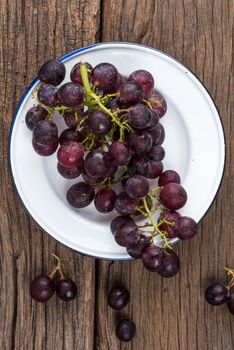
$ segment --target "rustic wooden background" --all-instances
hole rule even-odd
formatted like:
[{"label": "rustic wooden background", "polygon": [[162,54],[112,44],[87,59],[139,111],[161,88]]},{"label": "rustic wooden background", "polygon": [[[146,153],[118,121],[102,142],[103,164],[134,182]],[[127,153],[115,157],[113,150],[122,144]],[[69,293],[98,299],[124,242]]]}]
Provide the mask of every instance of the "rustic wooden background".
[{"label": "rustic wooden background", "polygon": [[[234,266],[234,126],[231,108],[233,101],[232,50],[234,6],[233,0],[104,0],[0,0],[0,137],[1,148],[0,161],[1,197],[0,222],[0,349],[41,350],[74,350],[115,350],[119,349],[146,350],[234,350],[234,318],[227,311],[225,306],[212,307],[204,302],[204,289],[210,281],[219,278],[225,280],[222,265]],[[60,56],[76,48],[97,42],[118,40],[143,43],[160,49],[176,57],[196,73],[211,93],[220,111],[227,137],[227,161],[224,179],[218,196],[210,211],[201,224],[199,236],[190,242],[181,243],[176,247],[182,262],[181,273],[171,280],[163,280],[156,275],[147,272],[140,262],[113,263],[84,257],[56,242],[43,232],[24,210],[11,182],[7,161],[8,153],[7,149],[10,125],[14,111],[22,95],[43,62],[51,58]],[[65,269],[78,284],[79,296],[76,301],[66,304],[54,298],[46,305],[37,304],[29,297],[29,283],[35,275],[52,269],[51,252],[57,253],[65,263]],[[116,339],[114,332],[116,315],[106,304],[106,292],[115,280],[121,280],[131,291],[132,301],[122,314],[133,318],[137,326],[137,335],[132,343],[122,344]]]}]

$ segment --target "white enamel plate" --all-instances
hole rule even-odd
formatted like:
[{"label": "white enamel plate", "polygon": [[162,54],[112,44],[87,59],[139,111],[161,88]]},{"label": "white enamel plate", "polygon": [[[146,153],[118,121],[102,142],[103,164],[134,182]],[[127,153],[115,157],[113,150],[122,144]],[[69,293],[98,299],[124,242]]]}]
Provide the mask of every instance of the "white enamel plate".
[{"label": "white enamel plate", "polygon": [[[205,214],[213,202],[221,182],[224,169],[225,157],[225,143],[224,134],[220,118],[216,108],[208,92],[198,79],[183,65],[173,58],[164,53],[148,47],[127,43],[107,43],[86,47],[75,51],[61,58],[66,66],[67,72],[65,81],[69,81],[70,68],[81,59],[95,65],[102,62],[108,62],[114,64],[121,73],[127,76],[136,69],[145,69],[151,72],[154,77],[156,88],[165,96],[168,106],[167,112],[161,121],[165,128],[166,137],[163,145],[166,151],[166,156],[164,160],[164,169],[175,169],[181,176],[181,182],[188,194],[188,201],[186,205],[180,212],[199,221]],[[67,180],[61,177],[56,169],[56,154],[49,157],[41,157],[35,153],[31,145],[32,134],[25,124],[25,116],[27,112],[35,103],[31,95],[32,90],[39,84],[37,78],[27,90],[18,107],[12,125],[10,139],[10,163],[15,184],[19,194],[25,206],[31,215],[42,228],[57,240],[79,252],[95,257],[121,260],[130,259],[125,249],[117,245],[114,240],[109,227],[111,219],[118,214],[114,213],[104,215],[97,212],[92,204],[81,210],[75,210],[66,202],[66,190],[78,180]],[[59,124],[60,130],[66,127],[60,117]]]}]

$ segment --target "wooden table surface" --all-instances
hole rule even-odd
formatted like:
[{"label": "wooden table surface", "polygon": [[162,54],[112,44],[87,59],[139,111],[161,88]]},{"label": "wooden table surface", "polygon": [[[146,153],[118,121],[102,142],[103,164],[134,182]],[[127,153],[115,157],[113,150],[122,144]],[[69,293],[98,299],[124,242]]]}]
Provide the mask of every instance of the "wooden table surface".
[{"label": "wooden table surface", "polygon": [[[203,295],[206,287],[210,282],[219,279],[225,281],[222,265],[234,266],[234,194],[234,120],[230,110],[233,103],[232,45],[234,0],[89,0],[0,0],[0,111],[1,155],[0,258],[0,349],[41,350],[74,350],[115,350],[119,349],[146,350],[234,350],[234,318],[227,311],[225,306],[213,307],[205,303]],[[74,49],[101,41],[127,41],[146,44],[169,53],[187,65],[201,80],[209,90],[219,109],[226,133],[227,149],[226,170],[220,191],[212,207],[200,225],[199,234],[195,240],[178,244],[176,249],[182,261],[181,272],[175,277],[166,281],[144,269],[140,261],[122,263],[96,260],[82,256],[54,240],[39,228],[23,207],[12,184],[7,159],[9,130],[14,111],[23,93],[37,73],[38,69],[46,60],[63,55]],[[64,262],[65,270],[78,284],[79,296],[75,301],[66,304],[54,298],[47,304],[38,304],[31,300],[29,293],[29,283],[36,275],[51,270],[54,262],[51,255],[54,251]],[[137,335],[131,343],[121,343],[116,339],[114,330],[117,314],[107,306],[106,293],[115,281],[120,281],[128,287],[132,297],[131,302],[119,315],[134,318],[137,328]]]}]

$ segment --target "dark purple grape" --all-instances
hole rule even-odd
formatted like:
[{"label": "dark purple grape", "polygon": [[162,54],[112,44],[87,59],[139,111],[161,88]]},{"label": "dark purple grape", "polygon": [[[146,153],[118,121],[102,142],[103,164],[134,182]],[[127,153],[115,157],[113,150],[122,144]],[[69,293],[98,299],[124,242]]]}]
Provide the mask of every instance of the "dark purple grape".
[{"label": "dark purple grape", "polygon": [[[116,165],[112,162],[110,163],[109,163],[109,167],[108,169],[105,177],[115,178],[114,177],[118,169],[118,166]],[[107,160],[110,162],[112,160]]]},{"label": "dark purple grape", "polygon": [[111,127],[111,122],[109,117],[107,114],[100,110],[95,110],[89,115],[88,122],[88,126],[91,132],[95,135],[99,137],[103,137],[104,136],[110,131]]},{"label": "dark purple grape", "polygon": [[177,210],[181,208],[186,204],[187,200],[187,194],[185,190],[181,185],[174,183],[169,183],[162,188],[160,192],[160,201],[164,207],[168,209]]},{"label": "dark purple grape", "polygon": [[162,223],[159,228],[161,229],[159,230],[166,232],[168,238],[174,238],[177,236],[174,229],[175,228],[175,224],[181,216],[180,213],[177,212],[173,210],[164,210],[159,217],[158,222],[163,221],[161,220],[165,219],[173,224],[174,225],[171,225],[166,223]]},{"label": "dark purple grape", "polygon": [[148,193],[149,189],[149,184],[146,178],[141,175],[139,175],[137,174],[127,180],[125,185],[125,189],[127,193],[131,198],[136,199],[143,197]]},{"label": "dark purple grape", "polygon": [[110,160],[107,154],[103,151],[99,149],[95,149],[87,154],[85,158],[84,165],[85,170],[89,175],[99,177],[103,177],[107,174],[110,167]]},{"label": "dark purple grape", "polygon": [[133,155],[128,165],[128,173],[130,177],[131,177],[137,174],[140,174],[144,176],[147,172],[148,166],[148,161],[144,156],[134,155]]},{"label": "dark purple grape", "polygon": [[124,319],[119,322],[117,326],[116,333],[117,338],[121,341],[127,342],[132,340],[134,337],[136,333],[136,327],[134,322],[130,320],[126,319]]},{"label": "dark purple grape", "polygon": [[129,255],[135,259],[139,259],[142,258],[143,253],[146,248],[149,247],[150,243],[150,241],[151,237],[146,237],[145,235],[141,235],[139,240],[136,244],[131,246],[132,247],[127,248],[127,251]]},{"label": "dark purple grape", "polygon": [[133,226],[132,223],[125,223],[119,230],[115,231],[114,236],[115,239],[117,243],[121,246],[126,247],[130,247],[138,242],[140,238],[140,234],[138,228]]},{"label": "dark purple grape", "polygon": [[156,112],[150,109],[149,112],[150,110],[151,117],[148,125],[147,126],[146,130],[154,128],[158,125],[159,119],[159,118]]},{"label": "dark purple grape", "polygon": [[231,296],[230,296],[227,301],[227,304],[229,312],[234,315],[234,298]]},{"label": "dark purple grape", "polygon": [[159,275],[165,278],[169,278],[172,277],[178,273],[180,266],[180,261],[177,255],[174,251],[169,251],[171,252],[163,252],[163,259],[160,266],[159,270],[157,271]]},{"label": "dark purple grape", "polygon": [[[76,64],[75,64],[72,69],[70,74],[70,78],[72,82],[74,82],[78,83],[83,86],[83,83],[81,75],[80,68],[81,63],[80,62]],[[88,78],[90,83],[94,82],[93,81],[93,67],[88,62],[84,62],[86,67],[88,71]]]},{"label": "dark purple grape", "polygon": [[152,179],[156,178],[161,174],[163,170],[163,166],[162,162],[151,161],[144,157],[135,155],[136,156],[133,156],[129,164],[128,168],[128,172],[130,176],[132,176],[136,174],[140,174],[146,177],[147,178]]},{"label": "dark purple grape", "polygon": [[152,272],[157,272],[160,268],[162,264],[163,258],[163,249],[159,247],[155,246],[148,246],[144,251],[142,257],[143,264],[145,268]]},{"label": "dark purple grape", "polygon": [[66,278],[67,279],[62,279],[57,281],[56,286],[56,291],[57,295],[61,300],[66,301],[70,301],[74,299],[77,295],[77,286],[73,280]]},{"label": "dark purple grape", "polygon": [[117,98],[113,97],[111,98],[109,98],[106,104],[106,107],[111,110],[113,111],[118,109],[120,108],[120,104]]},{"label": "dark purple grape", "polygon": [[33,130],[33,138],[36,142],[41,144],[44,145],[48,145],[52,143],[53,142],[58,141],[58,129],[55,123],[51,122],[48,120],[41,120],[41,121],[37,123]]},{"label": "dark purple grape", "polygon": [[114,190],[107,188],[101,188],[96,194],[94,199],[94,203],[97,210],[102,213],[107,213],[111,212],[114,208],[116,199],[116,194]]},{"label": "dark purple grape", "polygon": [[134,151],[138,154],[141,155],[146,153],[151,149],[153,145],[153,141],[152,138],[148,132],[144,131],[134,131],[129,137],[129,144]]},{"label": "dark purple grape", "polygon": [[142,87],[144,94],[145,98],[148,98],[151,94],[153,90],[154,84],[154,79],[151,73],[145,70],[136,70],[138,71],[134,71],[129,77],[128,80],[137,82]]},{"label": "dark purple grape", "polygon": [[137,200],[130,197],[128,195],[126,192],[122,192],[117,195],[117,196],[115,204],[115,210],[121,215],[133,215],[135,212],[135,208],[138,204],[138,202]]},{"label": "dark purple grape", "polygon": [[57,88],[55,86],[48,84],[43,84],[39,89],[37,94],[38,98],[39,101],[46,106],[50,107],[54,107],[58,106],[60,102],[59,99],[57,92]]},{"label": "dark purple grape", "polygon": [[164,128],[161,123],[159,123],[156,125],[157,126],[150,129],[147,129],[147,131],[151,136],[153,141],[153,145],[160,145],[164,142],[165,136],[165,132]]},{"label": "dark purple grape", "polygon": [[121,84],[119,90],[119,98],[121,105],[123,105],[125,107],[129,107],[137,103],[139,103],[143,101],[144,95],[142,88],[139,84],[135,82],[128,81]]},{"label": "dark purple grape", "polygon": [[220,305],[224,303],[228,300],[229,294],[229,292],[227,288],[223,285],[219,283],[213,283],[206,289],[205,294],[205,298],[208,303],[212,305]]},{"label": "dark purple grape", "polygon": [[130,108],[128,114],[128,121],[131,126],[137,129],[145,129],[148,125],[150,123],[151,117],[151,113],[149,108],[143,104],[139,103],[138,103],[131,107]]},{"label": "dark purple grape", "polygon": [[39,71],[38,76],[41,81],[55,86],[59,85],[64,79],[65,78],[66,70],[65,65],[61,62],[57,60],[50,60],[45,63],[42,66]]},{"label": "dark purple grape", "polygon": [[49,300],[53,295],[55,291],[55,283],[53,279],[46,275],[39,275],[32,281],[30,289],[30,293],[32,298],[38,302],[45,302]]},{"label": "dark purple grape", "polygon": [[61,134],[59,138],[59,142],[61,145],[65,142],[69,141],[80,142],[81,140],[81,138],[79,132],[69,128],[67,129],[65,129]]},{"label": "dark purple grape", "polygon": [[131,151],[129,145],[124,141],[114,141],[109,148],[109,154],[111,158],[114,162],[115,164],[120,166],[123,165],[127,165],[131,157]]},{"label": "dark purple grape", "polygon": [[44,108],[40,106],[36,106],[29,109],[25,117],[25,121],[27,126],[30,130],[34,130],[33,129],[38,122],[45,119],[48,115],[48,111]]},{"label": "dark purple grape", "polygon": [[152,107],[157,114],[158,114],[159,118],[162,118],[165,114],[167,110],[167,104],[165,99],[158,91],[154,91],[152,95],[149,99],[149,100],[151,103]]},{"label": "dark purple grape", "polygon": [[41,156],[49,156],[53,154],[57,149],[58,145],[58,141],[55,141],[47,145],[45,144],[41,144],[35,141],[35,139],[32,139],[32,144],[35,151],[37,153]]},{"label": "dark purple grape", "polygon": [[68,167],[72,168],[76,167],[83,168],[83,162],[84,150],[83,145],[79,143],[74,141],[67,141],[62,144],[58,150],[57,155],[58,160],[60,164],[64,167]]},{"label": "dark purple grape", "polygon": [[58,95],[62,105],[69,107],[77,107],[83,102],[84,98],[84,88],[80,85],[77,83],[72,82],[68,82],[61,86],[58,91]]},{"label": "dark purple grape", "polygon": [[163,164],[162,162],[158,162],[149,160],[148,162],[148,166],[147,171],[145,175],[146,178],[152,179],[156,179],[162,173],[163,169]]},{"label": "dark purple grape", "polygon": [[108,302],[109,306],[116,310],[119,310],[123,308],[129,303],[130,299],[130,294],[128,290],[125,287],[121,286],[115,286],[109,291],[108,296]]},{"label": "dark purple grape", "polygon": [[159,162],[164,159],[165,155],[165,151],[163,147],[159,145],[154,145],[156,146],[153,146],[145,156],[148,159],[154,161]]},{"label": "dark purple grape", "polygon": [[67,179],[73,179],[79,177],[82,172],[82,167],[76,167],[72,168],[64,167],[59,163],[57,163],[57,169],[60,175]]},{"label": "dark purple grape", "polygon": [[33,137],[32,142],[34,150],[40,155],[44,156],[48,156],[52,154],[56,151],[58,144],[58,130],[56,124],[47,120],[40,120],[35,126],[33,130]]},{"label": "dark purple grape", "polygon": [[93,72],[93,81],[94,85],[101,89],[106,90],[112,89],[115,87],[118,77],[118,72],[117,70],[112,64],[108,63],[101,63],[94,67]]},{"label": "dark purple grape", "polygon": [[[158,182],[159,186],[164,186],[169,183],[175,183],[180,184],[180,178],[179,174],[175,171],[171,170],[168,170],[164,172],[160,175]],[[159,146],[154,146],[157,147],[161,147]]]},{"label": "dark purple grape", "polygon": [[85,116],[86,113],[81,109],[77,111],[76,110],[76,114],[74,111],[69,111],[64,113],[63,115],[65,122],[69,128],[74,129],[78,126],[77,125],[81,119]]},{"label": "dark purple grape", "polygon": [[136,228],[137,227],[134,221],[131,217],[127,216],[119,216],[115,218],[114,218],[111,223],[110,227],[112,234],[114,234],[119,230],[120,230],[126,226],[124,225],[131,226],[132,228]]},{"label": "dark purple grape", "polygon": [[99,177],[90,175],[85,172],[85,170],[83,170],[82,176],[85,181],[86,182],[90,184],[94,184],[98,182],[100,179]]},{"label": "dark purple grape", "polygon": [[177,237],[183,240],[187,240],[193,238],[197,233],[197,224],[192,218],[183,216],[178,219],[173,229]]},{"label": "dark purple grape", "polygon": [[95,192],[93,188],[88,184],[84,182],[80,182],[71,186],[67,192],[67,199],[70,205],[76,208],[83,208],[87,206],[93,201],[95,194]]}]

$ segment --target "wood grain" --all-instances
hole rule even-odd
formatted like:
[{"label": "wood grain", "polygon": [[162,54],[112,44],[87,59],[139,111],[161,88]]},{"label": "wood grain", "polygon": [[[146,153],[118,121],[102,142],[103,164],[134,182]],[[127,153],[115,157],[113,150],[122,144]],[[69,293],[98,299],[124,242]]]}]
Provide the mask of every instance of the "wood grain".
[{"label": "wood grain", "polygon": [[[1,0],[0,5],[0,103],[1,118],[0,122],[1,142],[0,168],[1,188],[0,227],[0,316],[0,327],[1,331],[0,346],[1,350],[17,349],[21,350],[60,349],[93,349],[94,334],[95,272],[95,263],[93,259],[84,257],[56,242],[46,234],[36,225],[22,206],[11,181],[10,173],[7,164],[7,149],[9,128],[15,108],[26,88],[35,76],[39,67],[47,60],[54,57],[58,57],[74,49],[97,41],[99,34],[99,14],[100,8],[98,0],[89,2],[72,0],[67,1],[45,0]],[[39,304],[31,300],[29,293],[30,281],[37,275],[43,272],[47,273],[53,269],[54,260],[51,255],[54,251],[64,262],[65,273],[69,275],[78,283],[79,298],[72,302],[67,304],[60,302],[55,296],[47,305]]]},{"label": "wood grain", "polygon": [[[203,295],[205,287],[210,281],[219,279],[225,281],[222,265],[234,266],[234,218],[233,214],[234,200],[234,120],[230,110],[233,105],[233,73],[232,59],[234,2],[227,0],[104,0],[85,1],[81,0],[0,0],[0,130],[1,136],[0,173],[1,185],[0,228],[0,326],[1,332],[0,349],[41,350],[75,350],[115,350],[120,349],[149,350],[232,350],[234,345],[233,319],[223,305],[217,308],[205,304]],[[100,40],[105,41],[119,40],[143,43],[160,49],[176,57],[196,73],[209,90],[219,109],[225,129],[227,144],[227,159],[225,175],[219,194],[210,211],[200,225],[200,235],[192,241],[179,244],[176,248],[182,262],[181,273],[172,279],[164,280],[142,268],[141,261],[119,263],[107,261],[97,261],[84,257],[56,242],[42,231],[23,208],[14,188],[7,163],[7,150],[9,130],[14,111],[24,91],[34,77],[41,64],[49,58],[58,57],[74,49]],[[29,283],[36,274],[51,271],[54,262],[51,256],[53,252],[60,256],[64,264],[64,271],[78,283],[79,299],[66,305],[54,297],[47,305],[36,304],[29,296]],[[106,305],[107,291],[117,282],[127,286],[131,293],[131,303],[121,312],[117,314]],[[135,320],[137,327],[137,335],[132,343],[122,344],[115,338],[115,324],[119,317],[129,317]]]},{"label": "wood grain", "polygon": [[[195,72],[208,89],[219,108],[227,139],[227,161],[224,179],[218,196],[211,209],[200,225],[199,236],[190,242],[180,243],[176,248],[181,259],[182,265],[180,274],[173,279],[163,280],[142,268],[141,262],[119,263],[99,262],[98,273],[97,331],[96,350],[109,349],[113,350],[122,349],[146,350],[150,349],[167,350],[232,350],[234,346],[233,318],[227,311],[225,305],[218,308],[207,305],[204,301],[204,289],[213,280],[226,281],[221,267],[225,265],[234,266],[234,240],[233,231],[234,219],[233,215],[234,197],[233,193],[234,185],[234,141],[233,136],[234,130],[232,109],[233,103],[232,48],[234,3],[227,0],[202,1],[183,0],[153,1],[122,0],[114,1],[106,0],[103,5],[102,24],[103,41],[128,41],[146,44],[162,50],[176,57]],[[107,307],[105,298],[108,290],[116,280],[120,281],[130,289],[132,298],[131,303],[123,312],[123,316],[133,318],[137,326],[137,335],[133,342],[128,344],[120,344],[113,335],[117,314]]]}]

